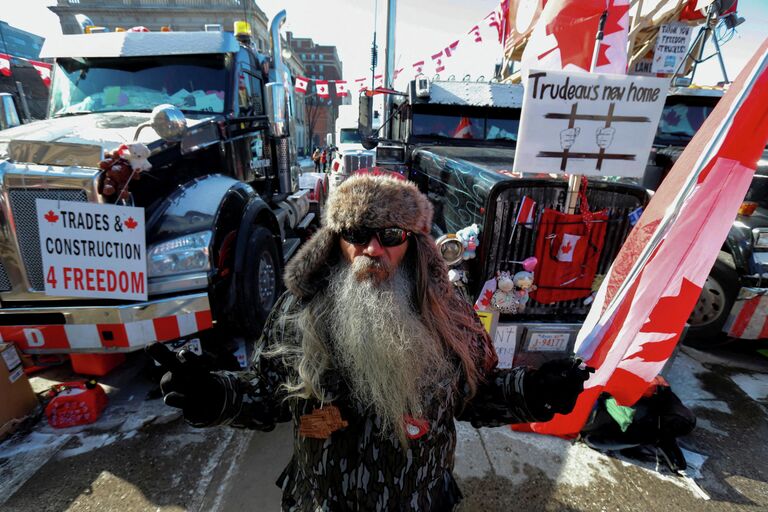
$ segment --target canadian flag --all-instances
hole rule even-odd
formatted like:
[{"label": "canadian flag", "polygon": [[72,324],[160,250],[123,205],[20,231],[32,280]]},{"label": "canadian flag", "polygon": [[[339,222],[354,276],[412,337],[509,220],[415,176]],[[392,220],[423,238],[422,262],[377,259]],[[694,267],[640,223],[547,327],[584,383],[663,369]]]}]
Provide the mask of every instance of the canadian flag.
[{"label": "canadian flag", "polygon": [[459,40],[457,40],[453,42],[444,49],[446,58],[449,58],[455,53],[459,43]]},{"label": "canadian flag", "polygon": [[295,90],[304,94],[308,91],[307,90],[309,79],[305,78],[306,77],[297,76],[295,79],[295,87],[294,85]]},{"label": "canadian flag", "polygon": [[329,98],[329,86],[327,80],[319,80],[315,81],[317,92],[318,97],[325,98]]},{"label": "canadian flag", "polygon": [[362,77],[364,78],[359,78],[354,80],[355,85],[356,84],[358,92],[366,90],[367,88],[365,84],[366,78]]},{"label": "canadian flag", "polygon": [[459,122],[454,132],[453,137],[454,138],[472,139],[473,137],[471,131],[472,126],[469,117],[461,117]]},{"label": "canadian flag", "polygon": [[487,23],[489,27],[496,29],[499,41],[501,42],[501,39],[503,36],[502,20],[500,20],[496,10],[494,10],[487,15],[484,19]]},{"label": "canadian flag", "polygon": [[425,63],[424,59],[419,61],[415,62],[412,66],[414,70],[415,74],[422,74]]},{"label": "canadian flag", "polygon": [[50,87],[51,81],[51,65],[46,63],[38,62],[31,62],[33,66],[40,76],[44,84],[48,87]]},{"label": "canadian flag", "polygon": [[[521,68],[524,75],[531,69],[549,69],[587,71],[606,73],[626,73],[626,54],[629,0],[588,0],[550,0],[545,5],[523,53]],[[604,39],[599,50],[597,62],[594,70],[590,70],[595,46],[595,40],[601,16],[607,9],[608,13],[604,30]]]},{"label": "canadian flag", "polygon": [[467,33],[474,37],[474,42],[478,43],[482,42],[482,37],[478,25],[476,25]]},{"label": "canadian flag", "polygon": [[441,51],[431,56],[435,66],[435,72],[438,73],[442,72],[445,68],[445,67],[442,61],[443,55],[443,51]]},{"label": "canadian flag", "polygon": [[336,92],[336,96],[339,97],[346,97],[348,94],[348,88],[347,84],[345,80],[337,80],[336,82],[335,80]]},{"label": "canadian flag", "polygon": [[7,77],[11,76],[11,64],[9,56],[5,54],[0,54],[0,74],[1,74]]},{"label": "canadian flag", "polygon": [[582,236],[564,233],[561,243],[556,256],[556,259],[562,262],[572,262],[575,249]]},{"label": "canadian flag", "polygon": [[515,223],[525,226],[532,229],[534,221],[534,214],[536,202],[528,196],[523,196],[516,218]]}]

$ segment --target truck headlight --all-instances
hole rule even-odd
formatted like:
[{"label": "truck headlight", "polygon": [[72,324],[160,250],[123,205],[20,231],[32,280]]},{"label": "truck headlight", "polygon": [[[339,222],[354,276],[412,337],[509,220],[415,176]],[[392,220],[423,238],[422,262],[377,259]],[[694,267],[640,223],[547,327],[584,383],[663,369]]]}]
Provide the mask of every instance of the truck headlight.
[{"label": "truck headlight", "polygon": [[757,229],[753,229],[754,248],[764,249],[768,248],[768,230]]},{"label": "truck headlight", "polygon": [[150,246],[148,250],[148,277],[156,277],[195,272],[206,271],[210,269],[209,249],[212,234],[211,230],[187,235],[174,239]]}]

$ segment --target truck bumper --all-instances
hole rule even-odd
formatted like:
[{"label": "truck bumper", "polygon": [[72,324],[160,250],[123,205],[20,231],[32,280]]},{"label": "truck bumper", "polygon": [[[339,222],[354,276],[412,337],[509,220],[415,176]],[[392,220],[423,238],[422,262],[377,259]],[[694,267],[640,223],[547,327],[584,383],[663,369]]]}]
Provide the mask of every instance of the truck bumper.
[{"label": "truck bumper", "polygon": [[728,336],[743,339],[755,339],[768,338],[768,288],[743,287],[740,291],[723,329]]},{"label": "truck bumper", "polygon": [[168,341],[209,329],[213,326],[211,310],[207,293],[197,293],[138,303],[113,306],[10,308],[0,309],[0,341],[13,342],[26,354],[133,352],[155,341]]}]

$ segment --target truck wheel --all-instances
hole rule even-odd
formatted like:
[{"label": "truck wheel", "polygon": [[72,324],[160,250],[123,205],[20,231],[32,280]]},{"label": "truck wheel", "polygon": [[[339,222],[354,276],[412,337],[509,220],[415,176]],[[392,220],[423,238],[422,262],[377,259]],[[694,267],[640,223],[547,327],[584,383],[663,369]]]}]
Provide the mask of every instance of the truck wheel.
[{"label": "truck wheel", "polygon": [[739,291],[739,281],[732,258],[728,253],[721,251],[704,285],[700,296],[688,321],[690,326],[684,341],[686,345],[698,348],[706,348],[721,345],[728,340],[722,330]]},{"label": "truck wheel", "polygon": [[238,303],[236,307],[239,322],[243,328],[243,335],[252,341],[259,337],[264,324],[282,289],[282,267],[274,237],[268,229],[259,226],[254,229],[249,238],[246,263],[239,282],[235,283],[238,291]]}]

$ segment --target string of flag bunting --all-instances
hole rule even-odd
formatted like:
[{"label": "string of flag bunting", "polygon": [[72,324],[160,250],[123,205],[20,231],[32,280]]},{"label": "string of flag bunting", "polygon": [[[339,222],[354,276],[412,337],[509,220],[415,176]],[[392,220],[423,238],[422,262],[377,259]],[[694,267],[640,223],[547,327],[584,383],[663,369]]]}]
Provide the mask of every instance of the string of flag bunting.
[{"label": "string of flag bunting", "polygon": [[[480,23],[475,25],[461,38],[454,41],[430,56],[429,60],[424,59],[414,62],[410,69],[414,76],[423,74],[428,65],[438,74],[445,70],[449,59],[454,56],[461,42],[478,44],[483,43],[483,35],[481,31],[481,27],[493,29],[498,42],[502,43],[504,33],[502,7],[499,7],[485,16]],[[346,80],[323,80],[301,76],[296,76],[294,80],[294,90],[305,95],[309,89],[310,84],[314,84],[317,96],[324,99],[330,98],[332,84],[334,88],[336,97],[345,97],[349,95],[351,85],[356,93],[362,92],[370,89],[366,82],[370,77],[363,77],[355,79],[350,83]],[[385,87],[383,74],[375,74],[374,79],[374,86],[376,89]],[[405,67],[395,69],[393,80],[397,79],[399,75],[405,71]]]}]

